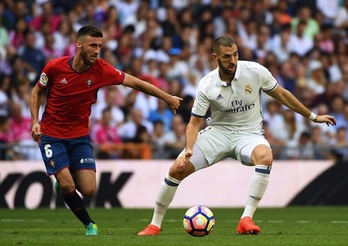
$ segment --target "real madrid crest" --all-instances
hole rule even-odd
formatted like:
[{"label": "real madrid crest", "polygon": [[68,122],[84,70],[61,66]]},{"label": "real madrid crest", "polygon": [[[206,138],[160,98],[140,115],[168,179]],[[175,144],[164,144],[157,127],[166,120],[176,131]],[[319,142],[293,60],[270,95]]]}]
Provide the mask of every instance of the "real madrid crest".
[{"label": "real madrid crest", "polygon": [[86,82],[87,86],[90,87],[93,83],[94,82],[90,79],[89,78]]},{"label": "real madrid crest", "polygon": [[249,84],[245,86],[245,92],[248,96],[249,95],[252,93],[252,89],[250,85]]}]

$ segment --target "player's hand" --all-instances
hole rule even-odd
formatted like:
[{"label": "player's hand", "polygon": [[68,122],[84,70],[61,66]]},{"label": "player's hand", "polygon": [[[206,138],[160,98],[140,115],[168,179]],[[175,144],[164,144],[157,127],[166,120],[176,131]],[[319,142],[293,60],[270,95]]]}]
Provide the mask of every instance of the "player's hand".
[{"label": "player's hand", "polygon": [[34,123],[32,127],[31,134],[34,141],[38,142],[40,140],[41,136],[41,128],[39,123]]},{"label": "player's hand", "polygon": [[180,165],[180,166],[184,166],[185,165],[189,162],[190,158],[191,157],[193,153],[191,149],[185,149],[185,151],[183,157],[183,161]]},{"label": "player's hand", "polygon": [[314,118],[314,122],[319,123],[325,123],[329,126],[330,125],[336,125],[336,121],[335,117],[334,117],[330,115],[317,115],[315,119]]},{"label": "player's hand", "polygon": [[167,103],[171,111],[175,114],[176,114],[176,110],[179,108],[180,104],[180,103],[183,99],[179,97],[175,96],[171,96],[168,102]]}]

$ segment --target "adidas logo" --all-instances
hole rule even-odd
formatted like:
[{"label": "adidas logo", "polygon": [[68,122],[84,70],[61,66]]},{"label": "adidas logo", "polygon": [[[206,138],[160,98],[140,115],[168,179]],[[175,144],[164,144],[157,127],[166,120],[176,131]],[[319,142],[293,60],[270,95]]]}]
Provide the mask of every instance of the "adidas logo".
[{"label": "adidas logo", "polygon": [[67,84],[68,83],[65,77],[64,79],[62,79],[59,83],[63,84]]},{"label": "adidas logo", "polygon": [[224,98],[220,93],[216,99],[217,100],[219,100]]}]

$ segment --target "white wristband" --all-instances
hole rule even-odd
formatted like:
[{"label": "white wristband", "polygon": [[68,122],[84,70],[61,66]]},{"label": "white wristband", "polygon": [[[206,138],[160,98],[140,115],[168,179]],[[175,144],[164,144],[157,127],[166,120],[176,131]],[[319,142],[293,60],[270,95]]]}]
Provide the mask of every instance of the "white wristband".
[{"label": "white wristband", "polygon": [[315,113],[311,112],[310,116],[308,118],[309,120],[314,121],[317,116]]}]

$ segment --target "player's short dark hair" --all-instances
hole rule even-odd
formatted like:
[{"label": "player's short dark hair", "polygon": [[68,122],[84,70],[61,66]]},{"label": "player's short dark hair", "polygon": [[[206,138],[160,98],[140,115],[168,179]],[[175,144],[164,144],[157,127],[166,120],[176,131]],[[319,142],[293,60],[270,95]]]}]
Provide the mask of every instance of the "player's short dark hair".
[{"label": "player's short dark hair", "polygon": [[213,45],[213,52],[217,52],[220,51],[220,47],[222,46],[227,47],[232,47],[235,43],[233,39],[227,36],[222,36],[217,38],[216,38]]},{"label": "player's short dark hair", "polygon": [[96,27],[92,26],[84,26],[80,28],[77,34],[77,39],[83,36],[99,37],[103,37],[103,35],[101,31]]}]

